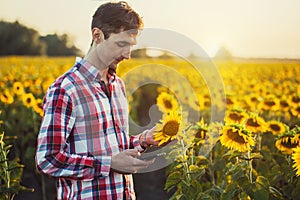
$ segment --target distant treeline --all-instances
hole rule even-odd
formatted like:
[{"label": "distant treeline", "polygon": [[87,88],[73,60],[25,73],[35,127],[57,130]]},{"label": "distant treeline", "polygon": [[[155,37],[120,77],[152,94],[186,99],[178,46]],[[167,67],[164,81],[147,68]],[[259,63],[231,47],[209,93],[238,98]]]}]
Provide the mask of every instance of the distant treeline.
[{"label": "distant treeline", "polygon": [[12,23],[10,22],[0,21],[0,56],[11,55],[32,55],[63,56],[67,56],[80,55],[81,51],[71,42],[69,36],[66,34],[59,35],[55,34],[49,34],[45,36],[41,36],[38,31],[27,27],[21,24],[17,21]]}]

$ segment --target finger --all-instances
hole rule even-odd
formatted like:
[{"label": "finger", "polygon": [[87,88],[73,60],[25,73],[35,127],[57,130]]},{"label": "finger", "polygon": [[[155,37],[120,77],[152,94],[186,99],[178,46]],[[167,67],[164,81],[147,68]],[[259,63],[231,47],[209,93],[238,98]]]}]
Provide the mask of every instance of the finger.
[{"label": "finger", "polygon": [[156,128],[156,126],[152,127],[149,131],[150,132],[155,132]]},{"label": "finger", "polygon": [[136,149],[127,149],[123,151],[123,153],[129,156],[131,156],[135,157],[140,156],[140,152]]},{"label": "finger", "polygon": [[145,168],[147,167],[155,161],[153,159],[149,160],[141,160],[136,158],[132,158],[136,160],[133,162],[133,166],[139,168]]}]

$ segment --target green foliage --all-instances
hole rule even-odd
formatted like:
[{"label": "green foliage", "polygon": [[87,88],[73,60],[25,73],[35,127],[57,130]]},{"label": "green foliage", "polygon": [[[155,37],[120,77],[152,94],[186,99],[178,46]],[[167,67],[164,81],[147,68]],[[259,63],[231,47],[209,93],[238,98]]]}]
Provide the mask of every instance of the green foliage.
[{"label": "green foliage", "polygon": [[12,145],[6,145],[4,141],[4,133],[1,133],[0,136],[0,186],[0,198],[4,200],[9,200],[13,199],[15,195],[19,193],[19,191],[28,191],[33,192],[33,189],[24,187],[20,184],[22,175],[23,169],[24,166],[20,164],[18,159],[9,160],[8,156],[9,152],[12,147]]},{"label": "green foliage", "polygon": [[[17,139],[10,142],[14,145],[11,157],[20,159],[20,162],[26,164],[26,168],[31,169],[35,169],[35,158],[34,160],[35,152],[35,147],[37,135],[39,128],[41,120],[38,114],[33,111],[33,108],[28,108],[23,105],[21,101],[14,101],[13,103],[8,105],[4,105],[0,104],[4,108],[0,117],[3,121],[3,129],[6,135],[10,137],[17,137]],[[11,120],[5,120],[9,118]],[[27,120],[20,120],[25,119]]]},{"label": "green foliage", "polygon": [[45,52],[45,44],[39,41],[39,35],[37,31],[33,29],[25,27],[26,26],[22,25],[17,21],[13,23],[3,22],[5,21],[0,21],[0,55],[43,55]]},{"label": "green foliage", "polygon": [[13,23],[2,21],[0,21],[0,55],[38,55],[59,56],[63,56],[80,55],[81,53],[79,49],[72,44],[71,45],[70,39],[67,34],[58,35],[56,34],[51,34],[44,36],[39,35],[38,31],[27,27],[21,24],[17,21]]},{"label": "green foliage", "polygon": [[67,56],[78,55],[81,53],[79,49],[75,46],[70,43],[70,39],[67,34],[60,35],[54,34],[49,34],[45,36],[40,38],[46,45],[46,54],[49,56]]},{"label": "green foliage", "polygon": [[165,186],[166,191],[175,191],[171,199],[178,199],[182,200],[189,199],[238,200],[243,199],[268,200],[298,199],[300,194],[300,179],[296,177],[292,164],[291,155],[283,154],[274,148],[274,135],[266,133],[261,136],[261,140],[258,140],[256,146],[250,151],[243,153],[227,149],[218,142],[214,146],[209,155],[204,156],[199,153],[204,143],[199,143],[199,139],[187,140],[180,141],[179,144],[175,145],[172,154],[177,156],[174,163],[168,167],[168,177]]}]

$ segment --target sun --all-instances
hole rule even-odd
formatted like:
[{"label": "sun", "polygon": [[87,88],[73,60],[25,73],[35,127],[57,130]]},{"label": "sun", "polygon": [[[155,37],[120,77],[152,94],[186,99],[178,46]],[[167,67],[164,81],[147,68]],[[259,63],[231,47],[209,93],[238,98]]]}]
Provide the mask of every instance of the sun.
[{"label": "sun", "polygon": [[181,116],[177,111],[171,111],[164,115],[164,116],[162,120],[161,119],[159,124],[158,122],[156,125],[157,134],[156,132],[154,136],[155,141],[159,141],[158,147],[165,143],[175,139],[176,138],[177,138],[178,133],[182,132],[184,125],[182,118],[182,114]]}]

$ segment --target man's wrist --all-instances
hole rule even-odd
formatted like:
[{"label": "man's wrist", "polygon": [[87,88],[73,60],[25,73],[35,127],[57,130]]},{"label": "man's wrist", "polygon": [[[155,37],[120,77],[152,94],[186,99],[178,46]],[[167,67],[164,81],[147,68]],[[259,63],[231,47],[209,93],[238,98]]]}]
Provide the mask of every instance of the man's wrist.
[{"label": "man's wrist", "polygon": [[148,147],[147,140],[147,134],[149,130],[146,130],[140,135],[139,140],[140,146],[145,149]]}]

